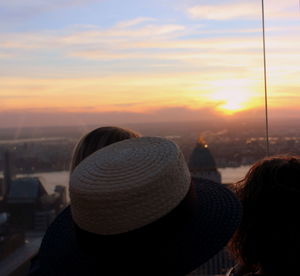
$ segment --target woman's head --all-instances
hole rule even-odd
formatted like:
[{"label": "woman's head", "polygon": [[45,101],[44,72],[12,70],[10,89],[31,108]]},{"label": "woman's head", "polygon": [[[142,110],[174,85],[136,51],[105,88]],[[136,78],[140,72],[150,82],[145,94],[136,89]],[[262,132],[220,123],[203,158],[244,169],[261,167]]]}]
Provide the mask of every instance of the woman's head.
[{"label": "woman's head", "polygon": [[70,170],[72,172],[79,163],[84,159],[96,151],[104,147],[109,145],[126,139],[135,138],[140,136],[139,134],[131,130],[117,127],[100,127],[90,132],[82,137],[76,146],[73,153]]},{"label": "woman's head", "polygon": [[297,257],[300,251],[300,229],[298,225],[300,206],[300,157],[279,156],[261,160],[254,164],[244,179],[237,184],[237,193],[243,205],[244,212],[241,224],[230,244],[230,249],[241,264],[247,267],[251,270],[262,269],[266,275],[279,275],[293,269],[298,268],[298,262]]}]

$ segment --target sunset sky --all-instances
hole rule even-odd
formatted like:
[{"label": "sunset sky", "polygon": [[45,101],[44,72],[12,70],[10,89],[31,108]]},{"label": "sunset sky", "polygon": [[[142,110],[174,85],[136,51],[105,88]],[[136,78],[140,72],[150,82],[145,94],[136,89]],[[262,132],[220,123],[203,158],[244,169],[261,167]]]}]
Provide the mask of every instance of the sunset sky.
[{"label": "sunset sky", "polygon": [[[196,120],[204,116],[227,116],[263,114],[263,73],[261,19],[261,0],[236,1],[206,0],[153,0],[149,1],[131,0],[0,0],[0,127],[20,126],[83,124],[98,122],[102,123]],[[298,0],[265,0],[268,71],[271,118],[280,117],[300,117],[300,12]]]}]

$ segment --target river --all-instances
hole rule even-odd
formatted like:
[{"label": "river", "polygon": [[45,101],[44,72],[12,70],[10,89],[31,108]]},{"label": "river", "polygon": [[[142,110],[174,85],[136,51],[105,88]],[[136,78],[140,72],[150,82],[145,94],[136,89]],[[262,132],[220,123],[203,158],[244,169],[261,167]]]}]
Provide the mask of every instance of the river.
[{"label": "river", "polygon": [[[27,175],[18,175],[18,177],[30,176],[31,177],[39,177],[40,179],[47,191],[51,193],[54,189],[56,185],[62,185],[67,186],[69,178],[69,173],[66,171],[61,171],[59,172],[53,172],[39,173]],[[250,166],[240,166],[242,167],[231,168],[233,167],[224,168],[220,168],[219,171],[221,173],[222,177],[222,182],[225,183],[233,183],[238,181],[242,179],[250,168]]]}]

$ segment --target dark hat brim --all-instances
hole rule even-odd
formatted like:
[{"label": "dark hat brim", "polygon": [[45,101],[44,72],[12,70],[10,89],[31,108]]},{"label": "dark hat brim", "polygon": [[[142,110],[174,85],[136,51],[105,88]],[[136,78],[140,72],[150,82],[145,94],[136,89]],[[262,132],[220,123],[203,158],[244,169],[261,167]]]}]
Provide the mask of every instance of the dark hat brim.
[{"label": "dark hat brim", "polygon": [[[194,179],[188,194],[182,203],[168,215],[155,222],[140,229],[119,235],[103,236],[87,233],[82,233],[74,223],[69,206],[58,216],[48,229],[43,239],[39,254],[40,275],[111,275],[115,276],[122,275],[162,275],[167,276],[186,275],[207,261],[225,247],[238,226],[241,215],[241,206],[234,194],[223,185],[202,179]],[[82,241],[82,236],[88,237],[85,245]]]}]

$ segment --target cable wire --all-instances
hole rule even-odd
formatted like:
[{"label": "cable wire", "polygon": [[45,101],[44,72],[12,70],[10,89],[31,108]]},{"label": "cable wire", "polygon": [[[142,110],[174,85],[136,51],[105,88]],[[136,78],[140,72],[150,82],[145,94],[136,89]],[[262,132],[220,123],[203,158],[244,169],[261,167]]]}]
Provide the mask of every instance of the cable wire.
[{"label": "cable wire", "polygon": [[268,157],[270,154],[269,132],[269,123],[268,104],[268,100],[267,73],[266,54],[266,48],[265,29],[265,17],[264,0],[262,0],[262,22],[263,42],[263,51],[264,71],[264,82],[265,102],[265,116],[266,122],[265,120],[266,134],[266,153]]}]

